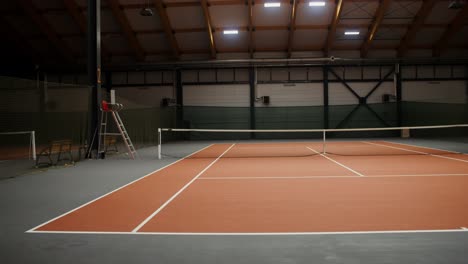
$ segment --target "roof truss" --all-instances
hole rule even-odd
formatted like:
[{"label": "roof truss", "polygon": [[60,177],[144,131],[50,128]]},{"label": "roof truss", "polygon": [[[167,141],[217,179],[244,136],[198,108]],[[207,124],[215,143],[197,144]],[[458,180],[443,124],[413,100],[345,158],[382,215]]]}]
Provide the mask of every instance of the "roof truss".
[{"label": "roof truss", "polygon": [[381,0],[378,8],[376,12],[376,14],[369,31],[363,44],[361,47],[361,57],[366,57],[369,49],[370,49],[373,40],[374,40],[376,32],[377,32],[383,20],[385,14],[388,9],[389,5],[390,7],[391,0]]},{"label": "roof truss", "polygon": [[178,59],[180,56],[180,50],[178,46],[177,41],[175,37],[166,11],[166,7],[163,3],[162,0],[153,0],[155,6],[161,20],[164,30],[165,34],[171,45],[174,56]]},{"label": "roof truss", "polygon": [[336,3],[332,19],[331,25],[329,26],[329,30],[324,50],[325,56],[329,56],[329,54],[333,46],[333,43],[335,39],[336,35],[336,31],[340,15],[341,15],[343,4],[343,0],[336,0],[335,3]]},{"label": "roof truss", "polygon": [[433,56],[440,56],[440,55],[447,47],[449,43],[449,40],[458,32],[459,32],[464,25],[464,22],[467,21],[468,13],[468,4],[466,4],[457,14],[450,24],[446,29],[441,38],[437,41],[433,50]]},{"label": "roof truss", "polygon": [[122,29],[128,41],[130,46],[133,50],[136,56],[138,61],[144,61],[145,55],[145,53],[130,25],[128,19],[120,7],[118,0],[107,0],[108,3],[114,16],[118,22]]},{"label": "roof truss", "polygon": [[403,38],[402,39],[400,46],[398,49],[398,55],[399,57],[403,57],[406,53],[408,49],[408,48],[415,36],[418,31],[422,28],[427,17],[429,15],[437,1],[438,0],[426,0],[428,1],[424,1],[420,9],[416,15],[410,27]]},{"label": "roof truss", "polygon": [[201,4],[203,11],[206,25],[209,37],[210,45],[210,50],[211,56],[214,60],[216,57],[216,47],[214,39],[212,26],[211,17],[209,12],[207,0],[201,0]]},{"label": "roof truss", "polygon": [[288,46],[287,50],[288,56],[289,59],[291,57],[293,40],[294,39],[294,35],[296,24],[296,14],[297,6],[299,2],[299,0],[292,0],[291,5],[290,25],[289,26]]}]

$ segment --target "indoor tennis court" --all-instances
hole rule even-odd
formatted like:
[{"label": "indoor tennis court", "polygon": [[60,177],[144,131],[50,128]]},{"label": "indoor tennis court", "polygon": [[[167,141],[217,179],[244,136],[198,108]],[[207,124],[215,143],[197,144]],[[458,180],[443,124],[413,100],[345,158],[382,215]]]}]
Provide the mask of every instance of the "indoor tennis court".
[{"label": "indoor tennis court", "polygon": [[298,263],[371,264],[380,263],[465,264],[468,256],[468,0],[15,0],[0,3],[0,255],[0,264],[45,263],[92,264],[96,263],[233,264],[287,264]]},{"label": "indoor tennis court", "polygon": [[[468,182],[468,155],[398,143],[357,141],[331,143],[328,147],[329,151],[344,149],[373,153],[373,157],[358,157],[321,154],[320,150],[323,146],[319,143],[267,143],[213,144],[183,159],[150,174],[35,228],[29,232],[75,233],[164,234],[218,235],[269,234],[292,234],[408,232],[467,231],[467,214],[463,212],[468,202],[466,190]],[[383,155],[375,154],[383,149]]]}]

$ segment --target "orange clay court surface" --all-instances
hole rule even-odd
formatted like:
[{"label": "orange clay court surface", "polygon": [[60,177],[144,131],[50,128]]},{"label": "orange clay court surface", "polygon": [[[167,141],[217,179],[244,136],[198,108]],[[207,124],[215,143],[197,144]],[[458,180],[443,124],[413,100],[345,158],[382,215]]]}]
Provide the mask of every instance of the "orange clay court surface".
[{"label": "orange clay court surface", "polygon": [[[343,155],[316,153],[322,151],[322,143],[260,143],[214,144],[178,161],[36,227],[28,232],[76,233],[181,234],[271,234],[389,232],[417,232],[464,231],[468,225],[468,155],[384,141],[367,142],[333,142],[327,144],[327,153],[339,152]],[[282,157],[266,156],[275,152],[282,153]],[[372,154],[367,156],[351,155],[360,152]]]}]

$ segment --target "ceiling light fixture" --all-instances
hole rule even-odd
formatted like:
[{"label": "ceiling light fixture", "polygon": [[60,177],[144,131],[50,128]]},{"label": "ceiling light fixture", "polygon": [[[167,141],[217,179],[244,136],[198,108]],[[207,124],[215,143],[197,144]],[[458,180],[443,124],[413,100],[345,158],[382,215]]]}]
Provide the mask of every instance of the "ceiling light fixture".
[{"label": "ceiling light fixture", "polygon": [[361,33],[358,31],[345,31],[345,33],[343,34],[348,35],[358,35]]},{"label": "ceiling light fixture", "polygon": [[322,7],[326,5],[326,2],[322,1],[311,1],[310,3],[309,1],[309,6],[314,7]]},{"label": "ceiling light fixture", "polygon": [[281,3],[279,2],[266,2],[265,4],[264,2],[264,7],[280,7],[281,5]]},{"label": "ceiling light fixture", "polygon": [[225,30],[222,32],[226,35],[229,35],[238,34],[238,30]]},{"label": "ceiling light fixture", "polygon": [[146,4],[148,4],[140,10],[140,15],[143,16],[153,16],[153,11],[150,7],[150,3],[149,0],[148,0]]}]

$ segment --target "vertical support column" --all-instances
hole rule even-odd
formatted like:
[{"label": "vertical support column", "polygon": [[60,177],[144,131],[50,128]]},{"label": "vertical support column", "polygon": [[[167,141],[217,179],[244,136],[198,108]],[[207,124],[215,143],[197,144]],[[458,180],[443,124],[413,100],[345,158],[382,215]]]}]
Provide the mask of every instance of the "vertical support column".
[{"label": "vertical support column", "polygon": [[100,26],[101,0],[88,0],[88,42],[87,46],[88,56],[88,77],[90,89],[89,123],[88,130],[88,148],[86,158],[92,158],[92,152],[98,153],[99,129],[99,109],[101,85],[101,75],[102,71],[101,66],[101,37],[100,35],[101,31]]},{"label": "vertical support column", "polygon": [[[250,67],[249,70],[249,95],[250,101],[249,99],[250,125],[250,129],[256,129],[256,118],[255,111],[256,91],[256,70],[254,67]],[[255,133],[251,133],[251,138],[255,138]]]},{"label": "vertical support column", "polygon": [[176,124],[177,128],[185,128],[184,119],[183,89],[181,71],[180,69],[177,69],[175,73],[175,80],[176,98],[177,110],[176,119],[177,117]]},{"label": "vertical support column", "polygon": [[402,90],[401,65],[396,63],[395,68],[395,86],[396,90],[395,91],[396,95],[397,113],[397,118],[398,126],[402,126],[403,122],[403,117],[401,101],[402,101]]},{"label": "vertical support column", "polygon": [[329,85],[328,72],[328,68],[327,66],[323,66],[322,71],[323,69],[323,128],[328,130],[329,126]]}]

